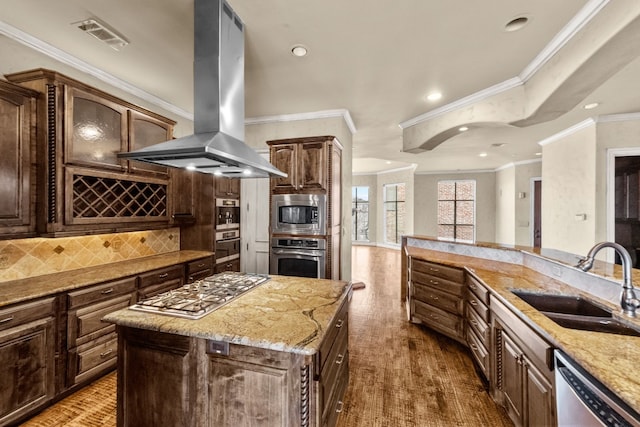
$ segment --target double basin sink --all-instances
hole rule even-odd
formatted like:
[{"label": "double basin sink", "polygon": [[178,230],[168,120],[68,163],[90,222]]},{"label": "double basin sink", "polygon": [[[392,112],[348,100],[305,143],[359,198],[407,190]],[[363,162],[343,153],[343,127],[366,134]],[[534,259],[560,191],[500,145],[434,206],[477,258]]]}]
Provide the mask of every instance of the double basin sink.
[{"label": "double basin sink", "polygon": [[621,322],[613,317],[611,310],[603,307],[589,300],[579,296],[534,293],[529,291],[514,290],[510,291],[559,325],[565,328],[634,336],[640,336],[640,327],[634,327]]}]

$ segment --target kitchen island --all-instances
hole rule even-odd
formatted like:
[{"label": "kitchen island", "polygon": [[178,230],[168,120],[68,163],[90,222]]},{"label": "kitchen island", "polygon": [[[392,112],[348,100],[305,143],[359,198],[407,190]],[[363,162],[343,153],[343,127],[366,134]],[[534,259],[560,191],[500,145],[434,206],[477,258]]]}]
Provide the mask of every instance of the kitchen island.
[{"label": "kitchen island", "polygon": [[177,426],[300,426],[333,425],[342,407],[342,399],[348,383],[348,305],[351,294],[351,284],[341,281],[279,276],[272,276],[270,280],[256,287],[200,319],[196,320],[125,309],[110,314],[103,320],[116,324],[118,332],[118,426],[156,425]]}]

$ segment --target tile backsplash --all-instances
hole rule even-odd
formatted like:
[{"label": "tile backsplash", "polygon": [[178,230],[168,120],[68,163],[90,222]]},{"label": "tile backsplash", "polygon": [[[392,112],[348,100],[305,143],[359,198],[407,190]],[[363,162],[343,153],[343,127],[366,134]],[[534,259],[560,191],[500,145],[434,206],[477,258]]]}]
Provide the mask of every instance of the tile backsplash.
[{"label": "tile backsplash", "polygon": [[176,251],[180,250],[180,229],[176,227],[168,229],[60,238],[35,238],[0,241],[0,282],[8,281],[81,268]]}]

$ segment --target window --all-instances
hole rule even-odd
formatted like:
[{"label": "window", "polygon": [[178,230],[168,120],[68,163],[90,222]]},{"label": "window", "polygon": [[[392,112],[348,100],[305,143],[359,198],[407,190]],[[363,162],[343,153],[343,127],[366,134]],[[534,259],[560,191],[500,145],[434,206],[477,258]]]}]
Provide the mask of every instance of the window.
[{"label": "window", "polygon": [[461,180],[459,181],[438,181],[438,209],[437,213],[438,227],[438,237],[444,239],[474,242],[475,238],[475,180]]},{"label": "window", "polygon": [[353,186],[352,191],[352,241],[369,241],[369,187],[359,187]]},{"label": "window", "polygon": [[405,208],[405,183],[398,184],[388,184],[384,185],[384,207],[385,231],[384,242],[389,243],[400,244],[401,236],[404,232]]}]

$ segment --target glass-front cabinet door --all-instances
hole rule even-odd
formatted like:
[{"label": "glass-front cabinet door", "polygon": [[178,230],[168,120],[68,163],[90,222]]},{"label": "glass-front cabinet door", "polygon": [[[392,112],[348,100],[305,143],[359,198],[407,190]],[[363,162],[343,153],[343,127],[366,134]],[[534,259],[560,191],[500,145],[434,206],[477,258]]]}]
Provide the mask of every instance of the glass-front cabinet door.
[{"label": "glass-front cabinet door", "polygon": [[[137,150],[151,145],[167,141],[172,138],[172,126],[166,123],[140,112],[129,110],[128,114],[129,122],[129,151]],[[137,172],[151,172],[155,174],[162,174],[166,175],[168,172],[168,168],[148,163],[136,161],[129,161],[129,170]]]},{"label": "glass-front cabinet door", "polygon": [[111,168],[122,169],[122,163],[117,157],[118,152],[126,150],[127,143],[126,108],[110,101],[75,88],[67,87],[66,96],[67,116],[68,120],[66,124],[66,139],[65,162],[74,164],[93,165]]}]

